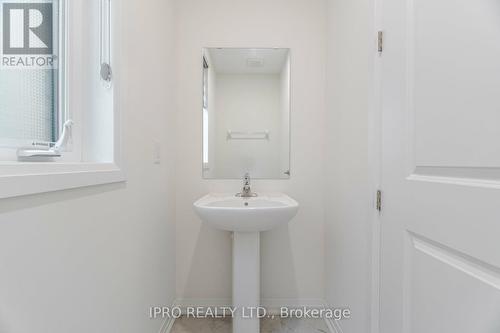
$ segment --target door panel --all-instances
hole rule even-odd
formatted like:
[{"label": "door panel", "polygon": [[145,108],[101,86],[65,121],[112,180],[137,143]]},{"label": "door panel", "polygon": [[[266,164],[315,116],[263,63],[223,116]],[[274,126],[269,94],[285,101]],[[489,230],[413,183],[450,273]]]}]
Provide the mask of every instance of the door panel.
[{"label": "door panel", "polygon": [[500,333],[500,0],[465,1],[461,0],[383,0],[381,10],[385,38],[381,64],[382,89],[382,188],[384,195],[381,241],[381,333],[462,333]]},{"label": "door panel", "polygon": [[416,162],[418,166],[461,167],[500,167],[500,146],[488,144],[500,137],[500,127],[497,122],[500,105],[498,90],[500,86],[500,20],[500,2],[496,0],[415,0],[409,4],[407,25],[409,50],[409,104],[415,115],[416,139]]},{"label": "door panel", "polygon": [[409,280],[408,293],[405,300],[406,306],[411,312],[409,316],[411,331],[416,332],[437,333],[450,332],[500,332],[500,317],[498,309],[500,309],[500,272],[496,268],[469,256],[415,235],[411,235],[408,239],[410,240],[410,248],[406,275]]}]

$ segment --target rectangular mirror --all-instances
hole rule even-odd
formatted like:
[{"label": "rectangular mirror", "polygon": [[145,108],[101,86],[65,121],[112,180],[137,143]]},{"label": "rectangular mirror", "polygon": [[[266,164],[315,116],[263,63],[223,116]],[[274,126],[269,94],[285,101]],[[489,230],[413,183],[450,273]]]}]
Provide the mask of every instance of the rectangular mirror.
[{"label": "rectangular mirror", "polygon": [[208,179],[241,179],[246,172],[254,179],[288,179],[290,175],[290,81],[291,75],[290,50],[281,48],[204,48],[202,61],[203,71],[203,178]]}]

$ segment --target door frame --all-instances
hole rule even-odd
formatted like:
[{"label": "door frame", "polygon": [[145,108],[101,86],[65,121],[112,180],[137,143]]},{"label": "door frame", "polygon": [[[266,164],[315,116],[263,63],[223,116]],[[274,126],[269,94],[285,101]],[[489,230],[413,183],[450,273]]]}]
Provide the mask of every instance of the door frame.
[{"label": "door frame", "polygon": [[371,260],[370,329],[371,333],[380,333],[381,269],[381,239],[383,208],[383,200],[382,202],[381,211],[377,211],[377,191],[382,191],[382,200],[384,192],[381,187],[383,162],[382,157],[382,114],[383,110],[382,99],[382,62],[383,50],[379,53],[378,46],[378,31],[384,32],[382,17],[383,0],[373,0],[372,6],[373,24],[370,33],[373,39],[372,67],[372,88],[369,93],[370,107],[368,111],[369,115],[369,155],[371,187],[373,195],[371,204],[372,208],[372,214],[370,219],[371,227]]}]

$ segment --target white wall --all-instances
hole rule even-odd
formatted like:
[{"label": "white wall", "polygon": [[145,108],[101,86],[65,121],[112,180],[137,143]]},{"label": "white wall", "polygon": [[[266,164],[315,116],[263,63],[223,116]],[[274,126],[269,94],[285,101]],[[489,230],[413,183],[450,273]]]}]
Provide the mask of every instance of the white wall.
[{"label": "white wall", "polygon": [[[11,333],[46,332],[56,333],[79,332],[158,332],[161,322],[148,319],[148,306],[171,303],[175,296],[174,186],[173,173],[174,125],[173,100],[174,78],[173,65],[173,15],[171,2],[163,0],[124,1],[124,61],[123,74],[127,80],[123,94],[124,142],[128,180],[126,184],[94,187],[4,200],[0,200],[0,332]],[[162,144],[163,164],[155,166],[152,162],[154,140]]]},{"label": "white wall", "polygon": [[374,211],[372,200],[375,190],[372,186],[370,159],[372,138],[370,124],[373,64],[376,53],[373,13],[373,2],[369,0],[329,0],[328,49],[328,73],[327,160],[326,169],[327,179],[325,196],[326,200],[326,224],[327,300],[331,306],[349,306],[354,318],[341,322],[345,332],[370,332],[370,289],[371,277],[372,215]]},{"label": "white wall", "polygon": [[[228,178],[241,179],[245,172],[250,172],[252,178],[282,178],[280,158],[280,148],[283,144],[288,146],[288,142],[282,143],[282,124],[280,74],[222,74],[218,73],[216,81],[217,91],[216,100],[215,151],[216,149],[215,178],[221,179]],[[249,132],[258,132],[269,131],[269,140],[227,140],[227,130]]]},{"label": "white wall", "polygon": [[[289,226],[262,234],[262,295],[269,304],[290,304],[292,299],[311,304],[325,297],[331,306],[350,306],[354,318],[342,323],[345,332],[368,332],[370,315],[371,196],[369,158],[369,102],[372,67],[372,3],[368,0],[258,0],[251,2],[239,0],[177,0],[175,16],[169,0],[124,1],[126,19],[124,59],[127,82],[123,105],[125,158],[129,181],[125,184],[86,188],[0,201],[0,332],[157,332],[160,322],[147,319],[147,307],[156,304],[169,304],[177,296],[183,303],[225,303],[231,298],[231,242],[229,234],[203,226],[192,210],[192,202],[209,191],[235,192],[241,188],[241,181],[204,181],[201,176],[201,49],[205,46],[250,47],[290,47],[292,55],[292,141],[291,180],[253,182],[255,191],[284,191],[301,203],[300,213]],[[152,165],[153,142],[162,143],[163,165]],[[170,23],[176,20],[177,43],[173,45],[173,28]],[[325,93],[328,40],[328,99]],[[174,90],[178,92],[178,112],[174,114]],[[171,65],[177,61],[177,74]],[[327,2],[329,22],[327,27]]]},{"label": "white wall", "polygon": [[[192,203],[198,198],[211,191],[234,193],[242,187],[241,181],[206,181],[202,179],[201,160],[201,81],[200,56],[202,47],[291,47],[292,71],[292,143],[291,180],[271,181],[253,181],[253,189],[258,192],[269,191],[282,191],[297,199],[301,205],[300,214],[286,227],[265,233],[262,237],[262,296],[267,299],[288,298],[307,300],[324,298],[324,220],[323,187],[324,137],[326,62],[326,0],[256,0],[251,2],[240,0],[177,0],[176,16],[178,75],[177,164],[176,181],[177,271],[177,295],[183,303],[198,302],[204,299],[226,301],[231,298],[231,239],[229,233],[215,230],[203,225],[193,212]],[[278,300],[282,305],[287,302]]]}]

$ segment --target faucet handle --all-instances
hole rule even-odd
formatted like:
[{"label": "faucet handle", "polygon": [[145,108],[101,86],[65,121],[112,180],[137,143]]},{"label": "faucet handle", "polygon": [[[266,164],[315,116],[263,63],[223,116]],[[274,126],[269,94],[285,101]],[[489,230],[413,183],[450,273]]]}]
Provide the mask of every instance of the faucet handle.
[{"label": "faucet handle", "polygon": [[237,194],[236,196],[247,198],[253,197],[257,197],[257,195],[256,193],[252,193],[250,183],[250,173],[248,172],[247,171],[244,175],[244,183],[243,187],[242,192]]}]

